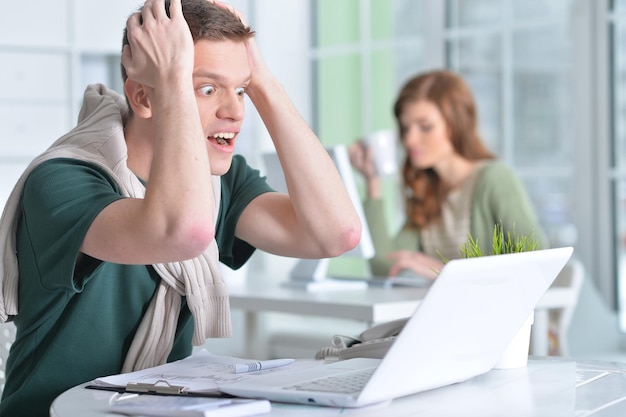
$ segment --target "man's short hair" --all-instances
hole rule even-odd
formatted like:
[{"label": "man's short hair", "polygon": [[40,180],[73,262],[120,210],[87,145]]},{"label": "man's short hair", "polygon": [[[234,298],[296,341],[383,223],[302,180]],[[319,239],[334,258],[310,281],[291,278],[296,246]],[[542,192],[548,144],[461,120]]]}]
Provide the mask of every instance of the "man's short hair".
[{"label": "man's short hair", "polygon": [[[243,42],[254,36],[254,31],[251,30],[249,26],[244,25],[238,16],[226,9],[206,0],[182,0],[182,9],[184,17],[189,27],[194,43],[200,40],[220,41],[227,40]],[[122,47],[129,44],[127,31],[125,27],[123,35]],[[121,68],[122,80],[124,84],[128,77],[125,69],[122,63]],[[165,0],[165,6],[167,15],[169,16],[170,0]]]}]

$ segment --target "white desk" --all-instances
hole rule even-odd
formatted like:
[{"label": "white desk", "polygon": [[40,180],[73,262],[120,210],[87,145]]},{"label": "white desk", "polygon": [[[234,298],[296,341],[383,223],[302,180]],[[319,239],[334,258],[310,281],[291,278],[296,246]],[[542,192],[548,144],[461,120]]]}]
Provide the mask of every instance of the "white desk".
[{"label": "white desk", "polygon": [[[230,288],[230,303],[232,308],[246,311],[246,344],[252,349],[251,341],[258,340],[258,313],[269,312],[287,313],[291,314],[354,320],[363,322],[368,326],[373,324],[410,316],[414,311],[428,290],[424,288],[396,287],[389,288],[375,287],[364,290],[347,291],[333,290],[314,292],[285,288],[278,285],[271,285],[249,278],[249,284]],[[536,307],[531,342],[532,354],[542,356],[547,355],[549,346],[548,337],[548,310],[556,308],[561,308],[576,302],[567,288],[551,288],[543,296]],[[253,351],[248,351],[246,357],[254,357]]]},{"label": "white desk", "polygon": [[[495,370],[465,382],[397,399],[384,407],[376,406],[358,409],[343,409],[302,405],[272,404],[272,411],[262,416],[274,417],[281,416],[320,417],[347,415],[366,417],[394,416],[399,417],[427,416],[432,417],[503,417],[622,417],[626,415],[626,364],[587,361],[579,362],[557,358],[531,358],[527,368],[508,370]],[[86,389],[81,385],[65,392],[53,402],[50,411],[52,417],[90,417],[117,416],[103,411],[111,399],[118,394]]]}]

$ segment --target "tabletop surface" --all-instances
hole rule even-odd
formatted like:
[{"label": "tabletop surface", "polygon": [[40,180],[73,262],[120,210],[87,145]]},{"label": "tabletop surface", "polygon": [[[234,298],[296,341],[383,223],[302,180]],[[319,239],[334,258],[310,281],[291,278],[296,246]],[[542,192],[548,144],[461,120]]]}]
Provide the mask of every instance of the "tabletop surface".
[{"label": "tabletop surface", "polygon": [[[364,289],[344,290],[327,290],[308,292],[306,290],[284,287],[279,284],[270,284],[249,280],[246,284],[229,287],[230,296],[240,308],[245,308],[248,302],[256,300],[299,304],[352,305],[356,306],[371,305],[382,305],[403,302],[417,302],[423,298],[428,291],[429,287],[419,287],[399,286],[389,287],[375,286]],[[549,308],[553,306],[562,306],[563,298],[569,295],[569,291],[564,288],[549,288],[537,304],[539,308]],[[251,309],[255,309],[255,305],[247,305]]]},{"label": "tabletop surface", "polygon": [[[550,357],[531,357],[527,367],[507,370],[494,370],[464,382],[400,398],[386,404],[356,409],[349,409],[273,403],[271,412],[263,415],[270,417],[279,416],[321,417],[344,415],[352,415],[366,417],[379,417],[383,415],[392,415],[397,417],[422,415],[432,417],[492,417],[556,417],[565,416],[614,417],[626,415],[626,364],[613,362],[579,361]],[[51,417],[92,417],[115,416],[104,411],[110,401],[120,394],[86,389],[81,385],[68,390],[56,399],[51,408]]]},{"label": "tabletop surface", "polygon": [[427,292],[429,287],[389,287],[375,286],[363,289],[341,290],[333,290],[307,291],[303,289],[285,287],[279,284],[269,284],[249,280],[247,284],[238,286],[230,286],[229,291],[231,296],[249,299],[257,298],[262,299],[280,299],[302,301],[307,302],[330,303],[365,304],[394,302],[408,300],[414,300],[423,298]]},{"label": "tabletop surface", "polygon": [[[325,317],[340,317],[374,323],[388,321],[412,315],[419,303],[427,293],[429,287],[374,287],[358,290],[333,290],[309,292],[301,289],[286,288],[278,284],[270,285],[251,280],[245,285],[229,287],[231,307],[251,312],[271,312],[287,313]],[[550,288],[542,297],[537,305],[537,309],[559,308],[571,304],[571,294],[567,290],[559,288]]]}]

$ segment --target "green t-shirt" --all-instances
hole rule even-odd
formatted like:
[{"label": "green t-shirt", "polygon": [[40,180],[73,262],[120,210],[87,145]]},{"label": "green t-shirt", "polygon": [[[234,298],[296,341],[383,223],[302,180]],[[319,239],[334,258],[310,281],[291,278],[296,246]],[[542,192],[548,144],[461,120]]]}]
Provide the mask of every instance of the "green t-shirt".
[{"label": "green t-shirt", "polygon": [[[18,314],[15,320],[17,335],[6,366],[7,381],[0,404],[0,416],[47,416],[49,407],[54,398],[68,388],[101,376],[119,373],[127,351],[160,279],[153,266],[113,264],[84,256],[77,266],[75,261],[84,237],[91,223],[102,209],[112,202],[124,198],[111,178],[95,165],[71,159],[53,159],[38,166],[30,175],[24,187],[17,239],[19,270]],[[235,237],[236,224],[244,208],[257,196],[271,190],[259,173],[249,167],[243,157],[235,155],[230,171],[221,178],[221,202],[216,233],[221,262],[235,269],[244,264],[254,251],[253,247]],[[167,361],[177,360],[189,355],[192,349],[193,320],[187,306],[183,303],[172,351]]]}]

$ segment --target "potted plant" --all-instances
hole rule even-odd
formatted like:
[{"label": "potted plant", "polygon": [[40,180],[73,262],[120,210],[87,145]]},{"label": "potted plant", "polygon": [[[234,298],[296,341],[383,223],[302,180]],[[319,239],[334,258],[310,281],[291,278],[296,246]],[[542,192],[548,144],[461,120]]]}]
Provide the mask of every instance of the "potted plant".
[{"label": "potted plant", "polygon": [[[501,222],[494,225],[493,240],[490,253],[484,253],[479,244],[470,233],[468,241],[460,247],[460,255],[464,258],[472,258],[490,255],[498,255],[532,251],[539,249],[541,243],[532,232],[527,235],[522,235],[509,231],[505,232]],[[516,368],[526,366],[528,357],[530,342],[530,332],[534,317],[534,312],[532,312],[504,352],[502,357],[494,367],[497,369]]]}]

